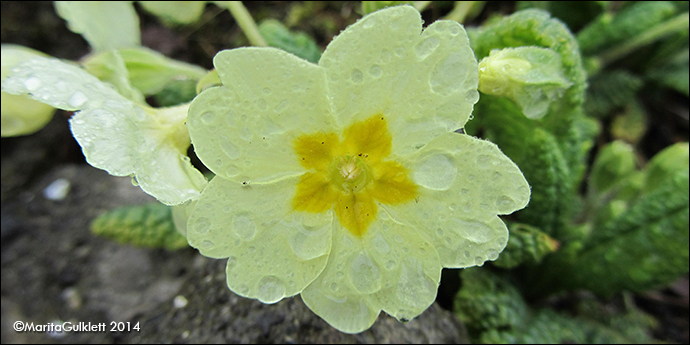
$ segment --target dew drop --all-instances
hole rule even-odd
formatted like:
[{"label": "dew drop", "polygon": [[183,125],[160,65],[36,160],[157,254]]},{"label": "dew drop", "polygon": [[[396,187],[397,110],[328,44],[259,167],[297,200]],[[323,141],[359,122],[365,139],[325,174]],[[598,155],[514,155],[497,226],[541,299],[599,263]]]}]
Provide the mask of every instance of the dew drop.
[{"label": "dew drop", "polygon": [[366,253],[360,252],[352,261],[349,268],[349,279],[358,291],[364,294],[370,294],[376,292],[381,288],[382,278],[379,267],[371,259]]},{"label": "dew drop", "polygon": [[269,88],[265,88],[261,91],[266,95],[267,95],[271,94],[272,90]]},{"label": "dew drop", "polygon": [[394,53],[397,57],[401,58],[405,57],[406,53],[406,51],[404,47],[397,47],[394,49]]},{"label": "dew drop", "polygon": [[208,240],[205,240],[201,242],[201,247],[204,248],[208,249],[212,247],[213,247],[214,243],[213,242]]},{"label": "dew drop", "polygon": [[409,306],[415,309],[422,309],[427,307],[434,301],[438,287],[436,283],[424,274],[422,263],[419,259],[407,258],[402,265],[399,281],[397,285],[396,294],[398,298],[405,306]]},{"label": "dew drop", "polygon": [[449,95],[461,88],[466,80],[465,76],[469,70],[468,65],[469,61],[471,61],[466,54],[461,51],[455,51],[450,53],[447,57],[434,66],[429,81],[432,91],[442,95]]},{"label": "dew drop", "polygon": [[257,294],[257,299],[264,303],[268,304],[272,304],[277,302],[281,300],[285,295],[285,291],[286,289],[284,284],[278,277],[271,275],[263,278],[259,283]]},{"label": "dew drop", "polygon": [[428,37],[417,44],[415,48],[415,51],[419,59],[423,60],[429,56],[440,44],[440,40],[437,37],[433,36],[432,37]]},{"label": "dew drop", "polygon": [[256,232],[256,226],[255,222],[251,219],[247,213],[242,213],[235,215],[232,222],[233,230],[240,239],[244,241],[250,241],[255,238]]},{"label": "dew drop", "polygon": [[473,104],[474,104],[478,102],[480,96],[478,91],[473,89],[474,90],[470,90],[466,93],[465,98],[466,102]]},{"label": "dew drop", "polygon": [[479,256],[475,257],[475,265],[479,266],[483,266],[484,261],[485,262],[484,258],[483,258]]},{"label": "dew drop", "polygon": [[265,100],[264,99],[260,99],[257,101],[257,105],[260,110],[263,111],[267,110],[268,106]]},{"label": "dew drop", "polygon": [[516,204],[512,198],[506,196],[502,196],[496,200],[496,207],[498,211],[499,214],[506,214],[511,213],[515,210]]},{"label": "dew drop", "polygon": [[331,290],[335,292],[337,292],[339,289],[338,285],[336,283],[332,283],[330,286]]},{"label": "dew drop", "polygon": [[379,253],[386,254],[390,252],[390,247],[386,240],[383,237],[381,233],[380,233],[376,235],[376,236],[372,241],[373,246],[374,246]]},{"label": "dew drop", "polygon": [[194,228],[197,233],[204,234],[208,232],[210,228],[210,222],[206,217],[202,217],[197,219],[195,223]]},{"label": "dew drop", "polygon": [[72,95],[68,101],[69,106],[76,108],[81,107],[88,99],[84,93],[80,91],[75,91]]},{"label": "dew drop", "polygon": [[434,190],[448,190],[453,184],[457,176],[458,170],[453,158],[450,156],[442,154],[437,154],[435,155],[428,156],[418,161],[414,169],[413,178],[416,183],[424,187]]},{"label": "dew drop", "polygon": [[459,34],[460,32],[460,27],[458,25],[454,25],[454,24],[449,26],[449,33],[453,36],[455,36]]},{"label": "dew drop", "polygon": [[282,100],[274,109],[275,112],[279,114],[286,110],[289,105],[289,100],[285,99],[286,100]]},{"label": "dew drop", "polygon": [[493,238],[493,232],[491,228],[487,225],[481,222],[477,221],[471,221],[456,219],[453,220],[457,226],[458,231],[462,236],[470,241],[477,243],[485,243],[489,241]]},{"label": "dew drop", "polygon": [[31,76],[24,81],[24,85],[28,91],[34,91],[41,87],[42,83],[40,79],[34,76]]},{"label": "dew drop", "polygon": [[227,265],[227,270],[231,270],[236,267],[237,263],[237,259],[235,256],[231,256],[228,258]]},{"label": "dew drop", "polygon": [[388,260],[388,262],[386,262],[386,269],[390,271],[391,270],[395,268],[395,261],[391,260]]},{"label": "dew drop", "polygon": [[358,83],[362,83],[363,79],[363,73],[358,69],[354,69],[351,74],[351,80],[355,83],[360,84]]},{"label": "dew drop", "polygon": [[239,149],[226,138],[225,137],[221,137],[220,147],[225,154],[231,159],[238,159],[240,155]]},{"label": "dew drop", "polygon": [[374,78],[378,78],[381,76],[382,72],[382,70],[380,66],[378,65],[374,65],[372,66],[371,66],[369,71],[370,75]]},{"label": "dew drop", "polygon": [[200,116],[201,121],[205,124],[208,125],[212,124],[215,118],[215,115],[211,112],[204,112],[206,113],[202,113]]}]

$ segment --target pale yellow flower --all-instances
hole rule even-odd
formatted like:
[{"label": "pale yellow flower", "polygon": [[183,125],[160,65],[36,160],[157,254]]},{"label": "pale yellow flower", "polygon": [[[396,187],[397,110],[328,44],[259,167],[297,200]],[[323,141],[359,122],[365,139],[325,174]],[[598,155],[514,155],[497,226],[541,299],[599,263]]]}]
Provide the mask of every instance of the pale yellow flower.
[{"label": "pale yellow flower", "polygon": [[369,329],[382,310],[403,321],[420,315],[435,299],[442,267],[471,267],[497,258],[507,243],[508,229],[498,216],[523,208],[529,200],[529,187],[518,168],[494,144],[454,132],[464,126],[478,97],[478,66],[462,25],[452,21],[437,21],[422,31],[421,15],[409,5],[373,12],[345,30],[329,44],[317,66],[273,48],[243,48],[219,52],[213,61],[224,85],[206,90],[191,103],[187,127],[199,158],[217,175],[204,190],[188,221],[188,242],[208,257],[227,258],[227,286],[239,295],[271,303],[300,293],[307,306],[334,327],[349,334]]}]

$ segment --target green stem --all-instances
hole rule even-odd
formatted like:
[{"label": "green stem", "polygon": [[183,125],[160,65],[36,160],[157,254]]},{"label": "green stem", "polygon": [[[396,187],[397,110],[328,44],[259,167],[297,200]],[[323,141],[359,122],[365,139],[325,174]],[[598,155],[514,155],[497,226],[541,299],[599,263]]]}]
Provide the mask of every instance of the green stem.
[{"label": "green stem", "polygon": [[602,66],[606,65],[621,58],[642,47],[669,35],[682,30],[687,30],[689,23],[689,15],[687,11],[686,13],[682,14],[656,26],[632,39],[618,46],[611,48],[600,55],[600,59]]},{"label": "green stem", "polygon": [[456,1],[454,9],[447,15],[443,19],[451,20],[455,20],[459,23],[463,23],[469,14],[476,5],[478,5],[479,1]]},{"label": "green stem", "polygon": [[264,47],[269,46],[261,35],[255,22],[250,14],[244,6],[241,1],[227,1],[226,6],[247,37],[250,43],[255,46]]}]

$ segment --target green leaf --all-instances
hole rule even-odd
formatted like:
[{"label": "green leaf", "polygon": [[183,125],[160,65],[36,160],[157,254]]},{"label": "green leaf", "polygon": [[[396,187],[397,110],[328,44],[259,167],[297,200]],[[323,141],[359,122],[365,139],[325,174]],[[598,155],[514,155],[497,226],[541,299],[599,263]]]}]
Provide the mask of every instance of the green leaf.
[{"label": "green leaf", "polygon": [[[488,56],[492,50],[511,47],[534,46],[551,49],[561,56],[561,70],[565,78],[573,85],[564,93],[564,101],[560,109],[574,109],[579,107],[584,98],[584,91],[586,87],[586,75],[582,64],[577,42],[567,27],[561,22],[551,18],[547,12],[534,9],[530,9],[517,12],[496,22],[477,29],[467,29],[471,44],[478,59]],[[557,113],[555,117],[560,118],[570,116],[567,114],[561,115]]]},{"label": "green leaf", "polygon": [[688,272],[688,171],[686,163],[684,171],[678,171],[664,180],[655,190],[643,195],[628,211],[592,233],[583,250],[570,265],[577,266],[566,270],[572,273],[567,279],[571,288],[580,287],[587,288],[602,295],[608,296],[626,289],[637,291],[642,291],[670,283]]},{"label": "green leaf", "polygon": [[633,3],[616,14],[604,13],[598,17],[590,24],[578,33],[577,38],[581,51],[585,54],[590,55],[595,54],[620,43],[633,38],[648,29],[673,16],[676,12],[676,8],[671,2],[665,1],[645,1]]},{"label": "green leaf", "polygon": [[644,110],[637,101],[633,100],[625,107],[623,111],[615,116],[611,124],[611,134],[612,138],[635,144],[639,142],[647,131],[647,119],[648,117]]},{"label": "green leaf", "polygon": [[158,105],[162,107],[169,107],[179,105],[183,103],[191,102],[196,95],[197,95],[196,90],[197,81],[189,79],[183,79],[181,80],[173,80],[164,87],[161,91],[154,95],[154,97]]},{"label": "green leaf", "polygon": [[558,242],[543,232],[536,228],[525,224],[516,223],[512,223],[508,225],[510,232],[509,240],[505,250],[500,254],[499,259],[494,262],[494,265],[503,268],[513,268],[523,264],[535,264],[540,262],[544,256],[557,250],[559,246]]},{"label": "green leaf", "polygon": [[618,70],[598,74],[590,78],[587,93],[587,99],[584,105],[584,108],[587,115],[598,117],[604,117],[608,115],[615,109],[624,106],[634,100],[637,93],[643,85],[643,81],[638,77],[626,71]]},{"label": "green leaf", "polygon": [[644,332],[655,325],[651,318],[635,309],[624,313],[604,313],[589,306],[597,301],[585,299],[588,309],[582,308],[576,317],[567,316],[549,309],[531,310],[514,285],[504,277],[485,269],[466,269],[461,272],[462,286],[454,301],[454,311],[466,325],[470,335],[475,342],[491,344],[499,343],[647,343],[650,339]]},{"label": "green leaf", "polygon": [[139,27],[139,18],[131,2],[127,1],[55,1],[55,7],[58,15],[67,21],[68,27],[71,31],[82,35],[89,43],[94,51],[104,51],[110,49],[141,46],[141,35]]},{"label": "green leaf", "polygon": [[461,271],[462,287],[454,298],[454,311],[467,326],[470,334],[477,335],[486,330],[512,328],[520,325],[530,312],[526,303],[522,298],[519,291],[509,282],[504,278],[486,269],[474,268],[469,268]]},{"label": "green leaf", "polygon": [[644,191],[650,192],[658,188],[680,171],[688,168],[690,157],[688,141],[683,143],[677,143],[663,150],[655,155],[649,162],[646,167],[646,177]]},{"label": "green leaf", "polygon": [[551,103],[559,99],[571,84],[564,76],[561,69],[561,59],[559,54],[549,48],[529,47],[518,47],[491,51],[490,55],[482,60],[479,65],[479,90],[484,93],[499,96],[505,96],[511,99],[521,106],[523,113],[529,118],[538,119],[546,115]]},{"label": "green leaf", "polygon": [[171,250],[183,248],[188,246],[186,238],[177,231],[173,222],[171,207],[158,203],[151,203],[142,205],[129,206],[110,211],[96,218],[91,224],[91,229],[94,234],[125,244],[129,244],[142,247],[157,248],[164,248]]},{"label": "green leaf", "polygon": [[297,56],[307,60],[313,63],[317,63],[321,56],[321,52],[313,39],[303,32],[291,33],[280,21],[269,19],[263,21],[259,26],[259,31],[266,41],[268,45],[274,47],[282,49]]},{"label": "green leaf", "polygon": [[590,176],[589,183],[590,193],[599,194],[604,192],[615,186],[619,182],[627,177],[635,171],[635,167],[636,159],[633,147],[621,141],[615,141],[602,148],[594,162]]},{"label": "green leaf", "polygon": [[186,25],[198,21],[202,14],[206,5],[206,1],[139,1],[139,4],[147,11],[157,16],[161,21],[167,25]]}]

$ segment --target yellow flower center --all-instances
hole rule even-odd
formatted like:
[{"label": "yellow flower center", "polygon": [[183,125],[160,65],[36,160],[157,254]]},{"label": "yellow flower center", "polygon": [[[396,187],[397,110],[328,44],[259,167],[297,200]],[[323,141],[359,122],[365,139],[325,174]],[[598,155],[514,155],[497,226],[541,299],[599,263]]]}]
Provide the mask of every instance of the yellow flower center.
[{"label": "yellow flower center", "polygon": [[309,170],[300,177],[292,204],[294,210],[318,213],[334,208],[341,224],[354,235],[360,237],[364,235],[378,212],[376,202],[393,205],[411,201],[416,197],[417,187],[409,178],[407,169],[394,160],[387,159],[390,154],[392,145],[392,137],[388,131],[386,119],[382,116],[378,115],[363,121],[354,123],[343,131],[342,139],[336,133],[319,133],[301,135],[294,141],[294,148],[303,167]]}]

